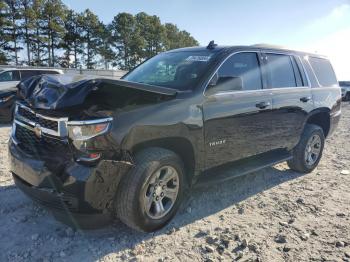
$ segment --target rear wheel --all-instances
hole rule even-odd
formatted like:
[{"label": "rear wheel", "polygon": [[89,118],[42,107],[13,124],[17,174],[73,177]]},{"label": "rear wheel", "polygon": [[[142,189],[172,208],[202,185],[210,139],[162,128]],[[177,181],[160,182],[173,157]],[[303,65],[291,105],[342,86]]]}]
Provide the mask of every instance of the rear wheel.
[{"label": "rear wheel", "polygon": [[157,148],[150,148],[137,154],[135,158],[135,166],[122,180],[119,186],[115,201],[116,214],[123,223],[137,230],[148,232],[154,231],[166,225],[176,213],[180,205],[182,199],[184,186],[184,170],[182,160],[173,152],[165,149]]},{"label": "rear wheel", "polygon": [[287,162],[289,167],[293,170],[304,173],[308,173],[315,169],[321,159],[325,140],[324,135],[322,128],[316,125],[311,124],[307,124],[305,128],[301,138],[297,146],[292,151],[293,158]]}]

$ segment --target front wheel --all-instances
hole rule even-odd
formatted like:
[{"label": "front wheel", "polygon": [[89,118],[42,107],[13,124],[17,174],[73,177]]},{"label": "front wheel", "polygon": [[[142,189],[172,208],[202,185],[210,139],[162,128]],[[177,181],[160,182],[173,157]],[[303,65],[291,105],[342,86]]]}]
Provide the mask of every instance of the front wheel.
[{"label": "front wheel", "polygon": [[180,205],[182,199],[184,186],[184,170],[182,161],[174,152],[160,148],[151,148],[136,154],[135,160],[135,166],[122,180],[119,186],[115,201],[116,214],[123,223],[136,230],[147,232],[151,232],[161,228],[167,224],[176,213]]},{"label": "front wheel", "polygon": [[303,173],[308,173],[314,170],[318,164],[322,156],[324,145],[325,137],[322,128],[316,125],[312,124],[306,124],[305,128],[301,138],[297,146],[293,149],[292,154],[293,158],[287,162],[289,167],[293,170]]}]

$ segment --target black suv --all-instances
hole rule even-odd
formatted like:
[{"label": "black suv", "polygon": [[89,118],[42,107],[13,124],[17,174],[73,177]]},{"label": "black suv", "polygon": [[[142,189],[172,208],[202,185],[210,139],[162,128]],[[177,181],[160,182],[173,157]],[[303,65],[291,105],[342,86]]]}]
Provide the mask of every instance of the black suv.
[{"label": "black suv", "polygon": [[[25,193],[51,210],[56,217],[70,224],[85,227],[95,226],[116,217],[132,228],[143,231],[154,231],[168,223],[178,210],[185,190],[197,185],[229,179],[284,161],[295,171],[306,173],[311,172],[318,164],[322,154],[325,138],[332,133],[340,118],[341,92],[330,62],[323,56],[270,47],[252,46],[219,47],[212,43],[206,47],[185,48],[162,53],[146,61],[120,80],[101,78],[86,78],[67,76],[44,76],[31,78],[19,84],[19,96],[9,147],[11,169],[16,185]],[[229,163],[231,172],[217,172],[224,165]]]}]

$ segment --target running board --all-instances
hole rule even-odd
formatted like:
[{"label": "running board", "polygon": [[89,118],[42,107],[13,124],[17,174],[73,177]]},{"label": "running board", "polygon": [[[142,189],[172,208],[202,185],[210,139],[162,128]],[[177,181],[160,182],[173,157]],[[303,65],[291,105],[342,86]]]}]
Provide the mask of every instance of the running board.
[{"label": "running board", "polygon": [[216,167],[204,172],[203,174],[199,176],[197,181],[195,184],[196,187],[205,186],[209,184],[218,183],[225,181],[257,171],[270,166],[292,159],[292,155],[288,152],[279,150],[278,151],[274,151],[240,160],[224,165],[225,166]]}]

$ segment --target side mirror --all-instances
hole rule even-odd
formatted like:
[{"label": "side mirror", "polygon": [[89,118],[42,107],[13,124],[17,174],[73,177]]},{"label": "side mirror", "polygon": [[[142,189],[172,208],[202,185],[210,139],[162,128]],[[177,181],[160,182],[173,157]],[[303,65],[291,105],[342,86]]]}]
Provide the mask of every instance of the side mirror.
[{"label": "side mirror", "polygon": [[208,92],[209,90],[210,94],[228,91],[238,91],[243,89],[243,81],[241,77],[229,76],[221,76],[219,77],[216,73],[209,83],[209,87]]}]

